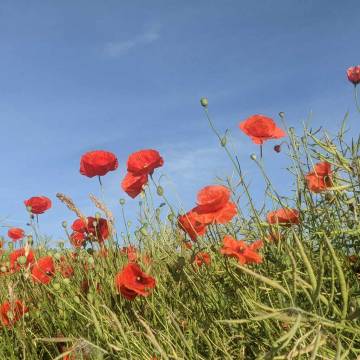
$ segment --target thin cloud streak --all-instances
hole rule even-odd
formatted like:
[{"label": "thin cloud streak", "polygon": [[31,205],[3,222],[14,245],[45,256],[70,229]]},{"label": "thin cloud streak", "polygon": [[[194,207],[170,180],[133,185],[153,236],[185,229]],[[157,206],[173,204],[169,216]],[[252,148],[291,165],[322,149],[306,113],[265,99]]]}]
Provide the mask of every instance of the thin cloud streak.
[{"label": "thin cloud streak", "polygon": [[156,26],[143,33],[136,36],[130,39],[123,41],[115,41],[106,43],[104,49],[105,54],[111,57],[119,57],[124,55],[134,48],[138,47],[152,43],[156,41],[160,38],[160,27]]}]

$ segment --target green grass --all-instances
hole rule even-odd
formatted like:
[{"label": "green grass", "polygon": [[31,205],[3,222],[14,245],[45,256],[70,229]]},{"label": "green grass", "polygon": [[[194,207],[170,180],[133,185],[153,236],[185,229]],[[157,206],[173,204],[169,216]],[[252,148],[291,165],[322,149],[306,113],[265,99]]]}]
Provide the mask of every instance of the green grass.
[{"label": "green grass", "polygon": [[[116,226],[124,230],[122,241],[136,245],[142,255],[147,254],[153,260],[149,266],[140,262],[143,269],[156,279],[156,287],[147,298],[139,296],[133,301],[127,301],[115,291],[114,277],[128,261],[117,245],[119,234],[108,241],[108,257],[99,257],[95,243],[95,251],[80,250],[76,261],[69,256],[72,251],[68,246],[52,249],[36,246],[42,239],[34,234],[34,247],[37,257],[50,253],[55,259],[65,255],[75,270],[74,276],[66,280],[58,271],[49,286],[32,282],[26,269],[10,275],[0,275],[0,302],[7,300],[12,296],[22,300],[29,309],[28,313],[11,328],[0,327],[0,359],[60,359],[70,352],[74,359],[151,359],[154,355],[158,359],[353,359],[360,357],[360,262],[352,263],[348,257],[360,252],[360,160],[359,156],[360,138],[345,143],[345,124],[335,138],[325,133],[314,133],[305,127],[302,134],[296,135],[293,129],[288,129],[287,148],[289,160],[288,176],[294,177],[294,198],[283,197],[269,180],[263,167],[264,160],[253,157],[266,184],[265,198],[266,207],[256,208],[239,163],[222,136],[218,133],[209,117],[212,126],[219,138],[219,151],[225,150],[234,166],[235,177],[224,182],[232,189],[234,202],[238,198],[239,213],[231,223],[224,225],[211,225],[206,235],[188,249],[182,244],[186,234],[177,226],[176,216],[167,205],[155,209],[153,204],[164,202],[164,194],[157,195],[153,184],[146,188],[139,213],[142,228],[132,233],[120,221]],[[225,234],[250,241],[261,239],[266,243],[260,251],[264,262],[256,265],[239,265],[235,259],[224,257],[219,251]],[[320,194],[313,194],[305,187],[304,176],[320,160],[331,162],[334,172],[334,187]],[[267,212],[284,206],[295,208],[301,212],[301,224],[289,227],[270,226],[265,220]],[[212,257],[211,265],[198,268],[191,263],[198,251],[207,251]],[[281,232],[281,239],[275,243],[269,240],[269,232]],[[88,291],[81,290],[81,284],[86,279],[89,283]],[[2,262],[7,262],[8,251],[4,251]]]}]

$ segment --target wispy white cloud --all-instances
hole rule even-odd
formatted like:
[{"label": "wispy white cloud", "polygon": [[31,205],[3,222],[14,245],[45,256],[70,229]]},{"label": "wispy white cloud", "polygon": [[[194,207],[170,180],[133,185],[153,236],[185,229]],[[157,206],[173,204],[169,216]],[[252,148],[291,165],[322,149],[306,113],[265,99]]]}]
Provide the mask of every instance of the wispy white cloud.
[{"label": "wispy white cloud", "polygon": [[127,53],[136,47],[149,44],[157,41],[160,37],[160,26],[154,26],[149,29],[143,33],[135,36],[127,40],[119,41],[112,41],[105,44],[104,50],[105,54],[111,57],[119,57]]}]

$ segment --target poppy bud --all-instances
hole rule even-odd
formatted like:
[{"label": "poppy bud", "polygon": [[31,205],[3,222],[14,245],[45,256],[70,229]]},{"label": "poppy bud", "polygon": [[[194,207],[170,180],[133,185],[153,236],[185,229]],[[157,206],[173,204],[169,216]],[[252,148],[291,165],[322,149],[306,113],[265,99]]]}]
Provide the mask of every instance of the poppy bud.
[{"label": "poppy bud", "polygon": [[33,245],[33,239],[32,235],[29,235],[27,238],[27,242],[29,245]]},{"label": "poppy bud", "polygon": [[204,97],[200,99],[200,102],[202,106],[206,108],[208,105],[208,99]]},{"label": "poppy bud", "polygon": [[285,117],[285,113],[283,112],[279,112],[279,116],[280,118],[284,118]]},{"label": "poppy bud", "polygon": [[128,221],[127,224],[128,227],[131,227],[132,223],[131,221]]},{"label": "poppy bud", "polygon": [[143,226],[140,230],[140,231],[143,236],[147,236],[148,234],[148,233],[145,226]]},{"label": "poppy bud", "polygon": [[62,226],[63,228],[67,228],[67,222],[66,221],[62,221]]},{"label": "poppy bud", "polygon": [[59,253],[55,253],[54,257],[56,260],[60,260],[61,256],[61,254]]},{"label": "poppy bud", "polygon": [[174,214],[173,213],[169,213],[167,217],[170,222],[172,222],[174,219]]},{"label": "poppy bud", "polygon": [[95,215],[96,220],[99,220],[101,218],[101,214],[98,212],[96,212]]},{"label": "poppy bud", "polygon": [[61,285],[58,283],[54,283],[53,286],[54,290],[58,291],[59,289],[60,291]]},{"label": "poppy bud", "polygon": [[159,208],[157,208],[156,211],[156,217],[159,218],[161,213],[161,209]]},{"label": "poppy bud", "polygon": [[351,67],[347,70],[347,74],[348,80],[354,84],[355,86],[360,83],[360,65]]},{"label": "poppy bud", "polygon": [[295,133],[293,132],[295,131],[294,127],[289,127],[289,132]]},{"label": "poppy bud", "polygon": [[121,198],[119,201],[120,205],[123,206],[125,205],[125,199]]},{"label": "poppy bud", "polygon": [[58,244],[60,249],[63,249],[64,247],[64,241],[59,241],[59,243]]},{"label": "poppy bud", "polygon": [[257,158],[255,154],[251,154],[250,156],[251,160],[256,161]]},{"label": "poppy bud", "polygon": [[221,142],[220,142],[222,147],[225,147],[227,143],[227,139],[225,135],[221,140]]},{"label": "poppy bud", "polygon": [[12,242],[8,242],[8,248],[9,250],[13,250],[13,248],[14,246]]},{"label": "poppy bud", "polygon": [[17,260],[17,262],[21,265],[22,265],[26,264],[27,260],[27,257],[25,256],[20,256]]},{"label": "poppy bud", "polygon": [[73,298],[75,303],[78,303],[78,305],[81,301],[79,297],[78,296],[74,296],[74,298]]},{"label": "poppy bud", "polygon": [[160,186],[158,186],[157,189],[157,193],[159,196],[163,196],[164,192],[164,189]]},{"label": "poppy bud", "polygon": [[282,152],[281,151],[281,145],[279,144],[274,146],[274,151],[278,153]]}]

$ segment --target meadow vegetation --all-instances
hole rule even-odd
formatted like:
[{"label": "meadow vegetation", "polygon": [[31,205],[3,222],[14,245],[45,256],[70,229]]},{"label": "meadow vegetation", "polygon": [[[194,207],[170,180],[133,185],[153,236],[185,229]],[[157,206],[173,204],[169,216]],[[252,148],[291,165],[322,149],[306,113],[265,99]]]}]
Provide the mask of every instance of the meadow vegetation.
[{"label": "meadow vegetation", "polygon": [[[91,199],[98,209],[97,214],[83,214],[69,196],[59,193],[56,200],[41,196],[26,200],[24,211],[28,210],[31,232],[11,227],[0,248],[0,359],[287,359],[360,359],[360,137],[349,139],[346,129],[351,126],[346,115],[338,135],[332,136],[324,130],[312,130],[305,125],[300,135],[287,126],[286,115],[281,112],[276,121],[264,115],[253,115],[240,124],[240,130],[254,142],[254,154],[250,155],[265,183],[264,207],[255,204],[239,158],[229,146],[230,134],[219,131],[211,117],[207,99],[200,100],[211,129],[219,141],[219,151],[226,151],[234,172],[221,183],[207,186],[194,195],[194,209],[179,209],[167,199],[167,189],[160,185],[157,173],[166,161],[156,150],[148,149],[130,154],[127,164],[128,172],[122,181],[122,188],[130,197],[119,200],[119,212],[114,215],[102,200],[92,195]],[[73,224],[62,223],[65,240],[55,246],[45,247],[38,227],[43,213],[51,208],[51,201],[62,201],[74,214]],[[293,179],[293,197],[283,196],[270,180],[265,168],[266,161],[265,142],[280,139],[266,145],[266,151],[287,152],[289,168],[283,174]],[[80,173],[94,181],[104,176],[118,167],[116,155],[105,151],[91,151],[81,158]],[[127,202],[139,200],[139,225],[134,232],[125,215]],[[354,67],[348,79],[356,86],[360,81],[360,68]]]}]

